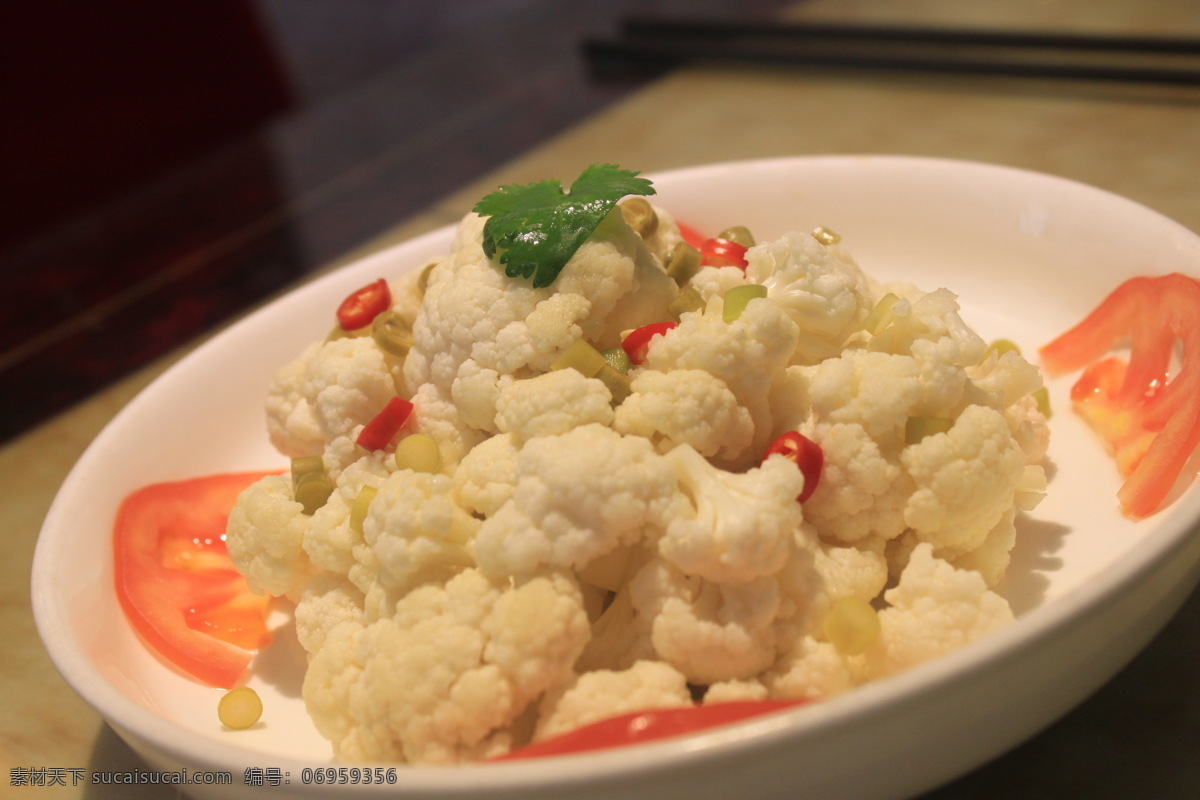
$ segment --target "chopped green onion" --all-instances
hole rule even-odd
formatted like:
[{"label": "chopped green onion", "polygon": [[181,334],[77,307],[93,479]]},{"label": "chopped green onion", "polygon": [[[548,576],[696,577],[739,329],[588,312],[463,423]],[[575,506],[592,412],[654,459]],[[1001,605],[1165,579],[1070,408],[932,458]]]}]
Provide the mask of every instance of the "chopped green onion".
[{"label": "chopped green onion", "polygon": [[397,445],[395,453],[395,462],[398,469],[411,469],[417,472],[436,474],[440,472],[442,467],[442,461],[439,448],[435,440],[426,434],[415,433],[404,437]]},{"label": "chopped green onion", "polygon": [[611,402],[614,407],[620,405],[632,392],[630,378],[610,365],[606,363],[595,377],[602,381],[609,390],[612,396]]},{"label": "chopped green onion", "polygon": [[954,423],[953,419],[933,417],[909,417],[905,426],[905,444],[915,444],[930,435],[948,432],[952,427]]},{"label": "chopped green onion", "polygon": [[307,473],[301,476],[294,484],[294,499],[303,506],[303,513],[311,516],[327,502],[333,490],[333,484],[325,473]]},{"label": "chopped green onion", "polygon": [[371,334],[375,342],[382,350],[396,356],[405,356],[414,344],[413,334],[409,325],[398,312],[388,310],[377,315],[371,326]]},{"label": "chopped green onion", "polygon": [[606,349],[601,353],[610,366],[611,366],[620,373],[624,375],[628,373],[631,366],[631,362],[627,353],[622,346]]},{"label": "chopped green onion", "polygon": [[323,506],[332,492],[333,486],[326,473],[322,458],[318,456],[308,456],[291,459],[291,474],[294,499],[303,505],[303,513],[310,515]]},{"label": "chopped green onion", "polygon": [[1020,354],[1020,348],[1013,341],[1006,339],[997,339],[990,343],[986,349],[984,358],[994,352],[998,355],[1003,355],[1003,353],[1011,351]]},{"label": "chopped green onion", "polygon": [[363,526],[371,503],[378,494],[376,487],[365,485],[360,490],[352,506],[348,524],[355,533],[363,533]]},{"label": "chopped green onion", "polygon": [[890,324],[893,319],[893,308],[900,298],[896,294],[889,292],[882,296],[870,312],[864,324],[864,328],[871,334],[876,335]]},{"label": "chopped green onion", "polygon": [[699,250],[684,242],[680,242],[674,246],[666,260],[665,268],[668,275],[674,279],[678,286],[682,286],[688,282],[701,267],[702,256]]},{"label": "chopped green onion", "polygon": [[297,483],[301,476],[314,473],[323,474],[325,470],[322,457],[320,456],[308,456],[295,458],[291,460],[291,474],[293,483]]},{"label": "chopped green onion", "polygon": [[573,368],[588,377],[595,377],[607,363],[604,356],[593,346],[586,341],[581,339],[573,343],[562,352],[551,365],[551,369],[556,370],[567,368]]},{"label": "chopped green onion", "polygon": [[841,236],[835,232],[820,225],[812,231],[812,236],[819,242],[824,245],[828,246],[836,244],[841,241]]},{"label": "chopped green onion", "polygon": [[251,727],[258,722],[261,717],[263,709],[262,702],[256,691],[248,686],[240,686],[231,690],[222,696],[218,703],[217,711],[220,722],[227,727],[234,730],[243,730]]},{"label": "chopped green onion", "polygon": [[753,235],[747,227],[743,226],[732,226],[719,233],[716,238],[732,241],[747,248],[754,246],[756,241]]},{"label": "chopped green onion", "polygon": [[843,655],[851,656],[863,653],[880,636],[881,626],[877,613],[868,601],[854,596],[845,596],[834,601],[824,616],[822,627],[828,641]]},{"label": "chopped green onion", "polygon": [[704,299],[696,289],[689,287],[682,291],[671,302],[668,307],[669,312],[673,319],[680,321],[684,313],[702,310],[706,305]]},{"label": "chopped green onion", "polygon": [[1049,393],[1047,387],[1041,386],[1031,394],[1037,402],[1037,407],[1046,419],[1050,418],[1052,412],[1050,402]]},{"label": "chopped green onion", "polygon": [[645,238],[654,234],[658,225],[658,217],[650,202],[641,197],[630,197],[618,205],[624,220],[640,237]]},{"label": "chopped green onion", "polygon": [[739,318],[751,300],[767,297],[767,287],[760,284],[748,284],[734,287],[727,291],[724,297],[723,316],[725,322],[730,323]]}]

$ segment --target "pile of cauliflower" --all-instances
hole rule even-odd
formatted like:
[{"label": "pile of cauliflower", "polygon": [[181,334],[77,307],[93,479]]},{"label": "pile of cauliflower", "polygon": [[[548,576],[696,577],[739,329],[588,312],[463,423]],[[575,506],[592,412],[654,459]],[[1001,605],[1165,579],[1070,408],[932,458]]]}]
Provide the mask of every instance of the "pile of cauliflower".
[{"label": "pile of cauliflower", "polygon": [[[1033,395],[1042,384],[1039,371],[1014,350],[992,349],[961,320],[954,294],[869,279],[829,232],[793,233],[749,247],[746,268],[705,266],[681,282],[663,267],[683,239],[669,212],[655,205],[656,226],[639,234],[615,208],[546,289],[510,277],[482,251],[483,218],[473,213],[462,221],[448,256],[391,280],[392,309],[412,331],[407,353],[382,349],[369,333],[338,335],[312,344],[278,372],[266,402],[272,443],[288,458],[320,456],[334,489],[322,507],[306,514],[287,475],[266,476],[243,493],[228,521],[227,548],[253,589],[294,602],[295,631],[309,658],[302,696],[314,723],[339,759],[355,762],[452,763],[484,759],[622,712],[733,700],[828,697],[946,653],[1011,622],[1010,605],[994,590],[1005,576],[1018,514],[1035,506],[1045,489],[1046,422]],[[643,363],[629,370],[629,396],[615,400],[606,383],[555,362],[581,338],[601,350],[617,347],[630,329],[672,318],[672,303],[685,290],[700,295],[699,307],[677,315],[678,326],[651,340]],[[397,395],[416,407],[403,433],[432,436],[441,459],[435,472],[396,467],[395,444],[370,452],[355,443],[363,426]],[[806,479],[793,460],[763,453],[786,431],[798,431],[821,446],[825,462],[814,494],[798,503]],[[722,316],[723,296],[750,282],[767,287],[733,322]],[[949,419],[945,431],[906,437],[911,419]],[[364,515],[351,519],[364,486],[376,491]]]}]

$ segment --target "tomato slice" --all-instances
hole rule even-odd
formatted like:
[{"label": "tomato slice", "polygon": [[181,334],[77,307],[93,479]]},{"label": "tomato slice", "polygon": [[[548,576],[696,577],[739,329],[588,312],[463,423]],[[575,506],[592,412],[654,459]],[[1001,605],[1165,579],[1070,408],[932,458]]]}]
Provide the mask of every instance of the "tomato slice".
[{"label": "tomato slice", "polygon": [[255,472],[209,476],[148,486],[131,493],[119,507],[114,528],[114,569],[116,590],[120,604],[133,627],[154,651],[192,676],[212,686],[231,688],[249,665],[254,651],[269,642],[266,620],[268,597],[254,594],[233,565],[225,549],[224,536],[228,514],[242,490],[268,473]]},{"label": "tomato slice", "polygon": [[343,300],[337,311],[337,319],[342,329],[348,331],[358,330],[368,325],[381,313],[391,307],[392,299],[387,281],[382,278],[353,292]]},{"label": "tomato slice", "polygon": [[[1042,360],[1049,371],[1059,373],[1087,367],[1071,392],[1076,409],[1109,447],[1127,480],[1118,493],[1123,512],[1135,520],[1160,510],[1200,442],[1200,281],[1177,272],[1165,276],[1131,278],[1116,289],[1080,323],[1040,349]],[[1124,339],[1130,342],[1129,360],[1106,354]],[[1175,353],[1181,352],[1179,368],[1171,375]]]},{"label": "tomato slice", "polygon": [[744,720],[801,704],[805,700],[773,700],[769,701],[737,701],[636,712],[619,715],[584,726],[556,737],[529,745],[493,760],[510,760],[603,750],[678,736]]},{"label": "tomato slice", "polygon": [[773,454],[779,454],[797,464],[805,479],[804,488],[796,500],[801,503],[807,501],[815,491],[819,483],[823,467],[824,455],[820,445],[796,431],[788,431],[781,435],[769,445],[763,457],[763,461]]},{"label": "tomato slice", "polygon": [[394,397],[388,403],[372,420],[365,425],[356,441],[357,444],[369,450],[380,450],[388,445],[408,420],[414,408],[412,403],[400,397]]},{"label": "tomato slice", "polygon": [[676,327],[679,323],[672,321],[664,321],[643,326],[632,331],[622,340],[622,346],[632,364],[639,365],[645,361],[650,341],[653,337],[664,334]]},{"label": "tomato slice", "polygon": [[718,267],[733,266],[744,270],[749,265],[746,257],[747,247],[734,241],[721,238],[711,238],[704,241],[699,248],[701,252],[703,266],[711,266]]}]

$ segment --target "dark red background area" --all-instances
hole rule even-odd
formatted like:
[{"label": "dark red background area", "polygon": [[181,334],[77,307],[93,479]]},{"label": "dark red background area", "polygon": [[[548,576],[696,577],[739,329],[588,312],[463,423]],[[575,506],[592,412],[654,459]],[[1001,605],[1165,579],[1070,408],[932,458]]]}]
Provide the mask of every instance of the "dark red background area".
[{"label": "dark red background area", "polygon": [[253,6],[241,0],[82,2],[7,2],[0,14],[0,60],[5,140],[0,152],[0,169],[8,202],[0,221],[0,248],[13,246],[67,218],[250,132],[292,106],[292,93]]}]

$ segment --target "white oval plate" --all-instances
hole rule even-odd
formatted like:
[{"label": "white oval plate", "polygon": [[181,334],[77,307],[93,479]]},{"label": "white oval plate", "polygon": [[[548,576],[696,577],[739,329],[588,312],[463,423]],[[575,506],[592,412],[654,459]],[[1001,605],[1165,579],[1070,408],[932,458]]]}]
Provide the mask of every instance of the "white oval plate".
[{"label": "white oval plate", "polygon": [[[306,783],[304,768],[331,764],[328,744],[312,729],[299,698],[304,653],[284,632],[257,658],[251,683],[264,697],[265,721],[249,732],[223,732],[214,712],[220,691],[197,685],[151,655],[128,626],[114,595],[110,547],[111,521],[122,497],[144,484],[220,472],[286,466],[267,443],[262,402],[272,373],[329,328],[335,303],[360,284],[422,265],[447,249],[452,230],[443,229],[357,262],[293,292],[218,336],[176,365],[126,407],[97,438],[69,475],[45,521],[33,564],[33,601],[39,631],[58,669],[130,745],[157,769],[231,770],[234,785],[188,787],[198,797],[382,795],[416,798],[636,798],[823,797],[844,800],[890,800],[926,790],[992,758],[1050,723],[1114,674],[1164,625],[1200,577],[1200,489],[1187,488],[1168,510],[1137,524],[1120,516],[1115,499],[1119,479],[1100,446],[1068,408],[1069,377],[1051,381],[1053,475],[1048,498],[1021,523],[1010,577],[1003,589],[1020,617],[1014,625],[942,659],[832,699],[708,733],[609,752],[504,764],[397,769],[395,785],[357,786]],[[830,156],[711,165],[654,176],[660,204],[703,231],[747,224],[762,238],[823,225],[837,232],[865,271],[883,279],[904,279],[926,289],[946,286],[959,295],[965,319],[985,337],[1009,337],[1029,353],[1077,321],[1121,281],[1133,275],[1179,271],[1200,277],[1200,236],[1148,209],[1100,190],[1046,175],[982,164],[902,157]],[[242,785],[245,768],[278,768],[276,789]]]}]

